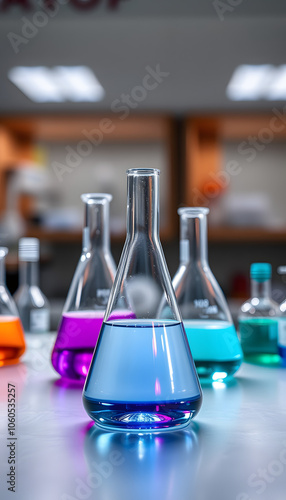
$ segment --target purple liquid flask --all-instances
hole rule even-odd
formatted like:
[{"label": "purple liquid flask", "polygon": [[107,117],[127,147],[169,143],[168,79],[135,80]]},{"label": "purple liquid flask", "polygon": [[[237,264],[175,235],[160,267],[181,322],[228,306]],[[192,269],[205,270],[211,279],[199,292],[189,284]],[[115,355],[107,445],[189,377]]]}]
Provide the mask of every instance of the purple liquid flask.
[{"label": "purple liquid flask", "polygon": [[[127,237],[106,310],[96,349],[90,366],[83,393],[83,402],[88,415],[100,426],[107,429],[133,431],[153,431],[176,429],[187,425],[200,409],[202,397],[200,386],[163,253],[159,237],[159,169],[132,169],[127,172],[128,185],[127,206]],[[119,319],[123,301],[128,304],[129,316]]]},{"label": "purple liquid flask", "polygon": [[[109,207],[112,196],[108,194],[96,193],[94,194],[84,194],[80,197],[85,204],[85,226],[83,230],[83,242],[82,253],[71,284],[63,311],[54,348],[52,354],[52,364],[56,371],[63,377],[76,380],[85,380],[102,323],[107,302],[115,274],[115,265],[110,250],[109,215]],[[117,314],[120,318],[129,313],[122,311]]]}]

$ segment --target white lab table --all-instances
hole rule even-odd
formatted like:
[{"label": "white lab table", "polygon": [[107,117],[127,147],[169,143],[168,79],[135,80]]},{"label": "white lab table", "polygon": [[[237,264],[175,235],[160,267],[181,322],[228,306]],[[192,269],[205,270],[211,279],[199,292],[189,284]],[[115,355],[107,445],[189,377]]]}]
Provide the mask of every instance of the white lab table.
[{"label": "white lab table", "polygon": [[[54,338],[53,334],[41,337],[36,337],[19,364],[0,368],[1,422],[1,457],[0,500],[12,499],[27,500],[152,500],[286,500],[286,369],[262,367],[244,363],[231,384],[216,383],[212,386],[203,387],[204,399],[201,411],[189,427],[181,431],[153,434],[131,434],[106,432],[97,428],[85,413],[81,400],[82,386],[60,380],[50,364],[50,354]],[[9,453],[8,442],[7,390],[8,382],[16,386],[17,412],[16,425],[16,494],[7,490],[8,457]]]}]

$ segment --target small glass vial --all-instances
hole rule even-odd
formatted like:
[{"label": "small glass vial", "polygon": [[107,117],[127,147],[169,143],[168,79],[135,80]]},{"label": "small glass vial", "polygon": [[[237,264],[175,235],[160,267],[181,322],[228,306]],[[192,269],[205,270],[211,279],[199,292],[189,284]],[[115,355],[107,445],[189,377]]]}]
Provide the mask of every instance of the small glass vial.
[{"label": "small glass vial", "polygon": [[39,278],[38,274],[39,258],[39,240],[36,238],[21,238],[19,241],[19,276],[20,284],[18,290],[15,292],[14,297],[25,332],[26,333],[45,333],[49,331],[50,327],[50,307],[47,299],[39,287]]},{"label": "small glass vial", "polygon": [[277,344],[278,328],[278,318],[280,315],[279,305],[271,298],[271,279],[272,269],[270,264],[266,263],[253,263],[250,268],[251,284],[251,298],[242,305],[239,317],[239,329],[242,346],[246,360],[254,363],[271,364],[278,362],[279,360]]}]

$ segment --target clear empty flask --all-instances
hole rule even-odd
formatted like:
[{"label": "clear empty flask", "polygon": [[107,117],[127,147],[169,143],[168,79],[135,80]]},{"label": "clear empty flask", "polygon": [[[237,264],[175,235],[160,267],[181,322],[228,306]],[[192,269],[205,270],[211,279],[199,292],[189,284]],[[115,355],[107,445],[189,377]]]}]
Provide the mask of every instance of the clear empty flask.
[{"label": "clear empty flask", "polygon": [[207,220],[208,208],[193,207],[195,208],[180,208],[178,212],[180,216],[180,266],[173,280],[173,284],[185,327],[186,332],[198,373],[200,378],[214,381],[224,379],[234,374],[242,364],[243,356],[239,340],[224,295],[209,266],[207,247]]},{"label": "clear empty flask", "polygon": [[24,334],[21,322],[19,318],[17,309],[12,297],[9,292],[6,286],[5,271],[5,258],[8,252],[7,247],[0,247],[0,366],[17,363],[20,357],[25,352],[25,343]]},{"label": "clear empty flask", "polygon": [[[100,334],[83,393],[83,400],[86,411],[97,424],[106,428],[128,430],[162,430],[185,425],[195,416],[201,405],[201,390],[172,286],[159,238],[159,170],[149,169],[132,169],[127,171],[128,185],[127,208],[127,237],[108,304]],[[153,300],[139,304],[133,290],[140,288],[141,284],[148,287]],[[114,319],[119,314],[124,300],[128,305],[130,319]],[[162,310],[162,301],[168,305]]]},{"label": "clear empty flask", "polygon": [[109,211],[110,202],[112,198],[111,194],[93,193],[81,195],[81,199],[85,204],[85,225],[83,229],[83,240],[82,253],[71,284],[63,311],[54,348],[52,354],[52,363],[56,371],[64,377],[81,380],[86,377],[101,326],[107,302],[115,274],[115,265],[110,250]]}]

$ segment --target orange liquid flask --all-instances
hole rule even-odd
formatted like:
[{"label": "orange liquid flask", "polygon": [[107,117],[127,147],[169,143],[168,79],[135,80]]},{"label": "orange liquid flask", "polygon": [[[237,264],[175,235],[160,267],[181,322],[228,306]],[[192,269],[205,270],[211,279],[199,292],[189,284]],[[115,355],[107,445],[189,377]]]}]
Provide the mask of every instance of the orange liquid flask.
[{"label": "orange liquid flask", "polygon": [[17,310],[16,306],[6,286],[5,277],[5,258],[8,252],[8,249],[4,247],[0,247],[0,366],[2,366],[17,363],[20,357],[25,351],[25,343],[24,334]]}]

